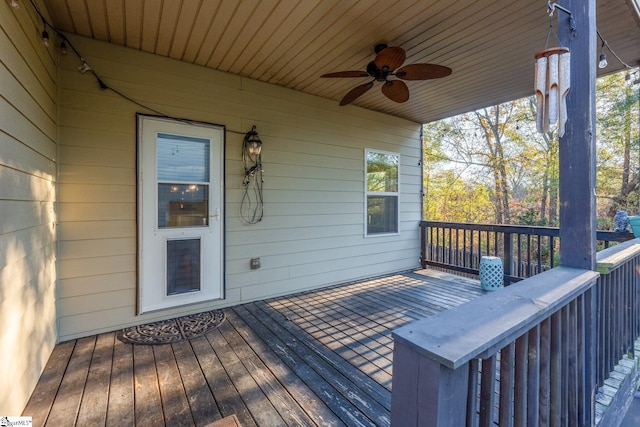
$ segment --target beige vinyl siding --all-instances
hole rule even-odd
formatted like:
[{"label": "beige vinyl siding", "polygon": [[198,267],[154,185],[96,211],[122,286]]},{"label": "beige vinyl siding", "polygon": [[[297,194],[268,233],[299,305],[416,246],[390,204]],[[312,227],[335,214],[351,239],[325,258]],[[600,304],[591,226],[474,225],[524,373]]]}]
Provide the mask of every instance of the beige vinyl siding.
[{"label": "beige vinyl siding", "polygon": [[44,46],[39,37],[40,20],[30,8],[13,9],[4,0],[0,5],[0,340],[2,347],[0,354],[0,377],[3,385],[0,389],[0,415],[20,415],[42,371],[57,340],[55,287],[56,273],[56,213],[57,103],[55,50]]},{"label": "beige vinyl siding", "polygon": [[[341,108],[334,102],[272,85],[85,38],[73,37],[72,42],[106,83],[145,105],[176,117],[226,125],[226,300],[136,316],[136,112],[150,113],[108,91],[101,91],[92,75],[77,73],[78,59],[71,56],[62,59],[60,72],[60,161],[59,295],[60,335],[63,340],[178,315],[416,267],[419,258],[418,225],[420,218],[420,124],[354,107]],[[395,236],[364,238],[364,148],[401,153],[401,235]],[[265,218],[257,225],[246,225],[238,215],[243,192],[241,150],[243,134],[255,124],[263,143]],[[250,270],[249,259],[260,256],[262,269]]]}]

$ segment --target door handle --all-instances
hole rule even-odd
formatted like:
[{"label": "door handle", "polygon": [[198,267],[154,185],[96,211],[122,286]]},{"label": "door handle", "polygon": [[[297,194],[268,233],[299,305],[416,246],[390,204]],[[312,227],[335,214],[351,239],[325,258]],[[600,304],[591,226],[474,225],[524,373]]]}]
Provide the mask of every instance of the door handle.
[{"label": "door handle", "polygon": [[218,208],[216,208],[214,214],[210,215],[210,218],[216,218],[219,222],[220,218],[220,209]]}]

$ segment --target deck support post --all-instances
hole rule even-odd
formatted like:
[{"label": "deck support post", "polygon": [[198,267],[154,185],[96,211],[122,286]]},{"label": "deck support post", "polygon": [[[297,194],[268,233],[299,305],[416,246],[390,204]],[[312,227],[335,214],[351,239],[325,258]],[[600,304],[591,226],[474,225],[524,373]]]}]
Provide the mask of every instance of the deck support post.
[{"label": "deck support post", "polygon": [[445,427],[458,427],[466,424],[466,412],[469,370],[467,363],[456,369],[451,369],[433,360],[418,352],[416,348],[400,340],[396,339],[394,344],[393,387],[391,410],[391,425],[400,427],[417,427],[422,426]]},{"label": "deck support post", "polygon": [[560,224],[560,265],[595,270],[596,254],[595,161],[596,124],[595,87],[597,56],[595,0],[566,0],[562,4],[571,11],[576,28],[574,32],[569,29],[569,16],[563,13],[558,13],[558,32],[562,45],[571,48],[571,87],[567,99],[568,118],[564,136],[560,139],[559,148]]},{"label": "deck support post", "polygon": [[[558,33],[561,44],[571,50],[571,88],[567,98],[568,117],[564,135],[560,140],[559,149],[560,231],[560,266],[596,270],[596,230],[597,226],[595,185],[596,121],[596,105],[595,101],[597,56],[596,0],[561,0],[562,5],[571,12],[572,23],[567,13],[558,13]],[[579,417],[581,425],[594,425],[595,394],[596,390],[597,290],[585,294],[583,337],[584,366],[580,367],[580,412]],[[576,28],[571,28],[573,22]]]}]

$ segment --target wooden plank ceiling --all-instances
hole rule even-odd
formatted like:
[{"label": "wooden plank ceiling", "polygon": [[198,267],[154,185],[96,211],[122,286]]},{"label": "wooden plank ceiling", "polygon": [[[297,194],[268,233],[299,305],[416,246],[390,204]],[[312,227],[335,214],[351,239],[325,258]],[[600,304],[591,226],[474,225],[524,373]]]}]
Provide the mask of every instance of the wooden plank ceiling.
[{"label": "wooden plank ceiling", "polygon": [[[421,122],[426,122],[532,94],[534,53],[544,47],[550,21],[546,1],[498,0],[388,0],[47,0],[46,4],[56,26],[61,30],[275,84],[338,101],[353,87],[369,81],[365,78],[320,79],[322,73],[346,70],[363,70],[375,55],[372,47],[381,42],[404,48],[408,54],[405,64],[423,62],[441,64],[453,69],[453,74],[443,79],[407,82],[411,96],[407,103],[397,104],[387,99],[380,91],[380,84],[355,101],[356,105]],[[626,63],[635,66],[640,59],[640,22],[630,0],[598,1],[598,29],[609,45]],[[600,73],[609,73],[624,68],[607,50],[609,66]]]}]

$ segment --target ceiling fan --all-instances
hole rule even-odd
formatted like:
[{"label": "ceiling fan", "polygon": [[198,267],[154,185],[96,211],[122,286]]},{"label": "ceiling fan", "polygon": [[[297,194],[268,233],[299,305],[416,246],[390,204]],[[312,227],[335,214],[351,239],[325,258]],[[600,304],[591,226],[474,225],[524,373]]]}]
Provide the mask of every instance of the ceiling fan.
[{"label": "ceiling fan", "polygon": [[[366,71],[343,71],[324,74],[319,77],[329,78],[373,77],[373,80],[351,89],[340,101],[341,106],[347,105],[371,89],[376,81],[383,82],[382,93],[392,101],[400,103],[406,102],[409,98],[409,90],[406,84],[402,80],[422,80],[440,78],[450,75],[452,71],[450,68],[441,65],[422,63],[411,64],[401,67],[406,58],[405,50],[399,47],[390,47],[385,44],[377,44],[375,48],[376,58],[367,65]],[[392,75],[401,80],[388,80]]]}]

